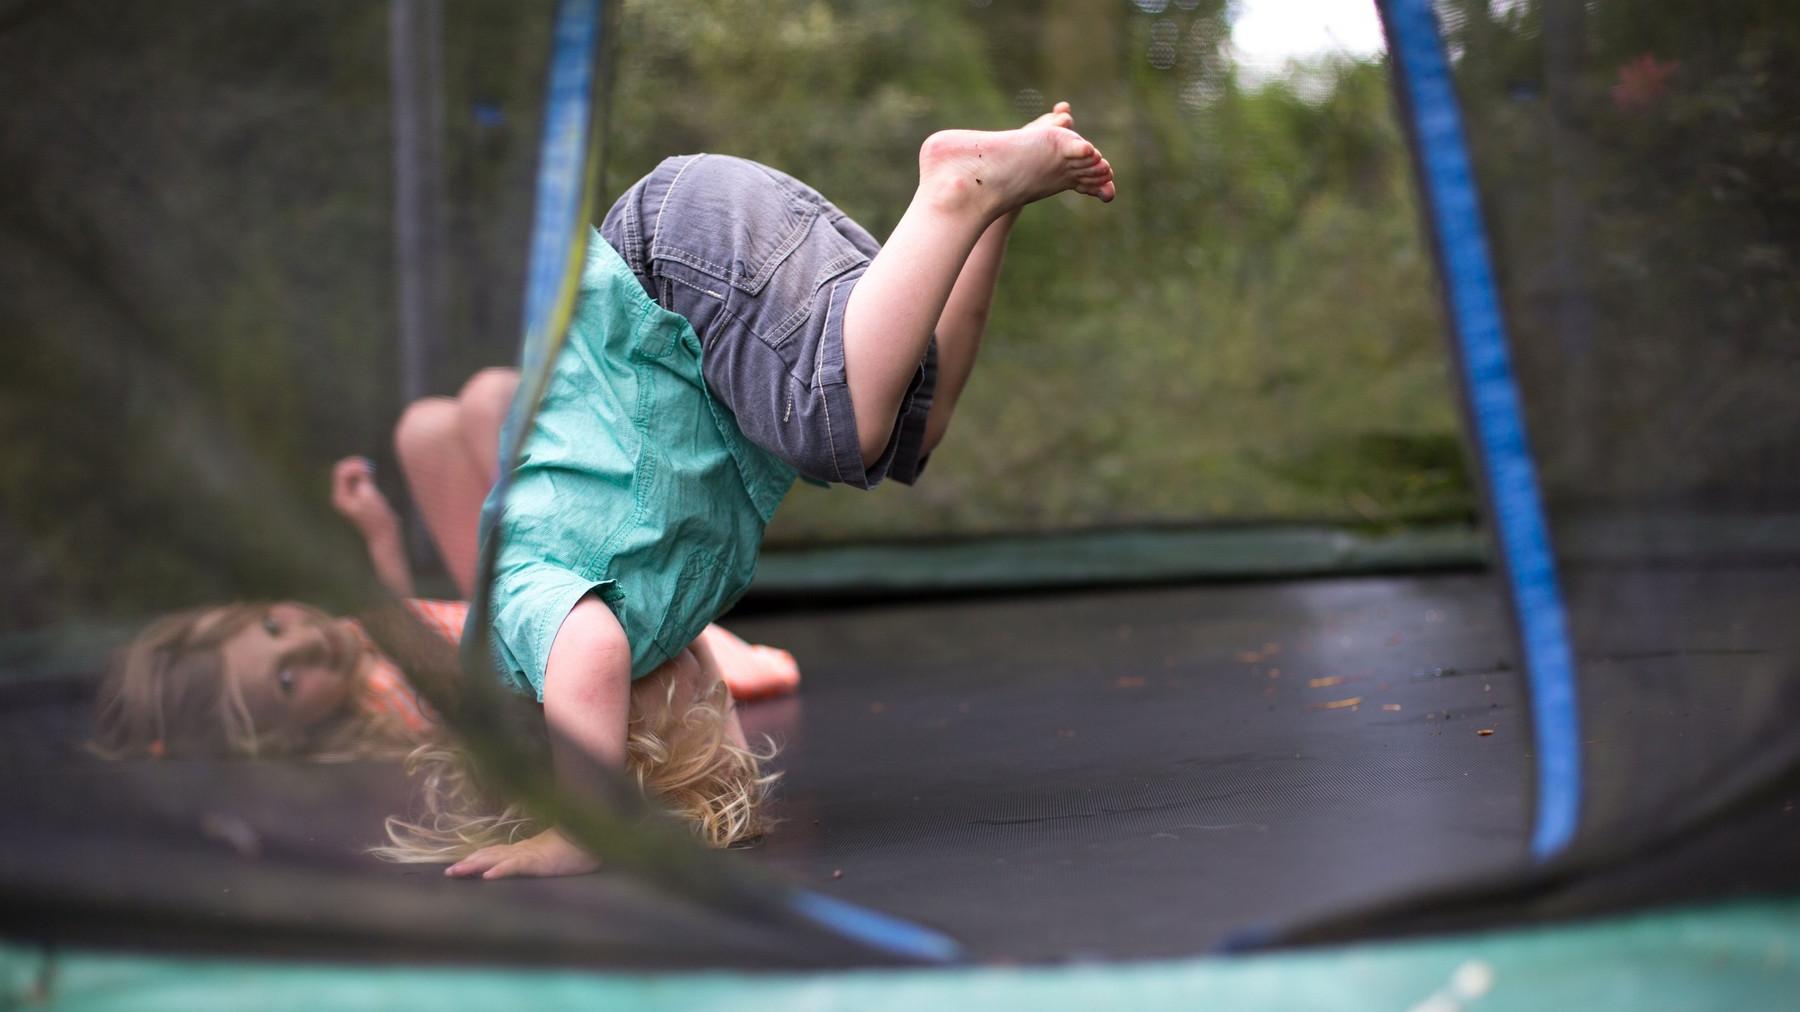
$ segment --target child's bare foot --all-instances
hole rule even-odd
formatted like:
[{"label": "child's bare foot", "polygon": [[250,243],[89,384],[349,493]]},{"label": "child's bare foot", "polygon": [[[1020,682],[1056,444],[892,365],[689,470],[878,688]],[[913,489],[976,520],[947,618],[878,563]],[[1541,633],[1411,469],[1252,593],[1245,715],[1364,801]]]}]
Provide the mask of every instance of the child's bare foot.
[{"label": "child's bare foot", "polygon": [[[1084,173],[1078,175],[1078,183],[1092,187],[1084,190],[1081,185],[1076,186],[1078,191],[1101,197],[1102,201],[1110,201],[1113,197],[1095,192],[1100,186],[1113,183],[1112,169],[1108,161],[1103,156]],[[1066,101],[1058,101],[1051,111],[1036,118],[1026,126],[1051,126],[1074,130],[1074,120],[1071,104]]]},{"label": "child's bare foot", "polygon": [[1026,126],[1053,126],[1068,129],[1073,129],[1073,122],[1072,109],[1069,103],[1064,100],[1056,103],[1051,111],[1041,115],[1030,121]]},{"label": "child's bare foot", "polygon": [[920,152],[921,190],[928,192],[950,209],[972,208],[994,217],[1068,189],[1109,202],[1116,194],[1110,165],[1092,144],[1061,122],[1073,120],[1066,103],[1059,103],[1055,110],[1017,130],[996,132],[963,130],[943,130],[928,137]]},{"label": "child's bare foot", "polygon": [[763,645],[751,644],[718,625],[711,625],[702,634],[718,665],[720,677],[726,684],[734,699],[745,702],[791,694],[798,689],[800,674],[795,658],[788,651]]}]

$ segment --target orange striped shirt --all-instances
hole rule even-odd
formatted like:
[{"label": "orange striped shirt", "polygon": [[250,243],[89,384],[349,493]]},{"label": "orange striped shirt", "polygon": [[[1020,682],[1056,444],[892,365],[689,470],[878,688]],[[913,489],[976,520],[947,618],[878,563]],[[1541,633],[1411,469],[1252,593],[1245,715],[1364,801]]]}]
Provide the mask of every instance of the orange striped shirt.
[{"label": "orange striped shirt", "polygon": [[[437,715],[409,684],[397,665],[374,649],[374,645],[358,626],[358,631],[374,654],[374,662],[369,668],[363,681],[361,699],[362,708],[371,715],[392,719],[414,733],[429,731],[437,722]],[[424,624],[452,644],[459,642],[469,609],[467,602],[426,599],[406,599],[405,606]]]}]

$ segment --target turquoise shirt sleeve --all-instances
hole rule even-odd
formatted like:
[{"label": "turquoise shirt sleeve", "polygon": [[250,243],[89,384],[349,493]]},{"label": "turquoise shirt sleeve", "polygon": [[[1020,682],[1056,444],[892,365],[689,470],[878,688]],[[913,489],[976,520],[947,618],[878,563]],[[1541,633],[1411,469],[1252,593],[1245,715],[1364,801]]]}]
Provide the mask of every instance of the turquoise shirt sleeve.
[{"label": "turquoise shirt sleeve", "polygon": [[525,563],[495,577],[505,590],[495,595],[492,644],[494,662],[519,692],[532,692],[541,703],[548,656],[561,625],[575,605],[590,592],[607,590],[613,581],[595,581],[550,563]]}]

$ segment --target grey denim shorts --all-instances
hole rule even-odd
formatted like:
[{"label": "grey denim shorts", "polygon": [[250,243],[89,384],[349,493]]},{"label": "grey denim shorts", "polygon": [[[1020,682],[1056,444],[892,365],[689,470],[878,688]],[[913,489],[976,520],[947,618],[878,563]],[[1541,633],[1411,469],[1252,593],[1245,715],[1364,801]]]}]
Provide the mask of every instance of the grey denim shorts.
[{"label": "grey denim shorts", "polygon": [[888,444],[875,465],[864,468],[844,366],[843,315],[851,291],[880,247],[873,237],[812,188],[781,172],[747,160],[718,154],[671,157],[624,193],[604,217],[600,234],[620,253],[653,300],[690,321],[702,342],[702,375],[714,398],[732,411],[743,434],[809,478],[867,488],[887,477],[911,485],[923,467],[922,445],[937,372],[934,338],[903,399]]}]

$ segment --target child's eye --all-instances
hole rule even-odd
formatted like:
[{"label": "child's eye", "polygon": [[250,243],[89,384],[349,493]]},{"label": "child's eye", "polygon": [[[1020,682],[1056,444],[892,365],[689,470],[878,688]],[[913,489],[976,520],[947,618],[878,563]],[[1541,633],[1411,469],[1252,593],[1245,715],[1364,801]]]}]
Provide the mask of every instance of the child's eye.
[{"label": "child's eye", "polygon": [[283,668],[277,670],[275,677],[281,692],[285,695],[292,695],[295,687],[295,678],[291,669]]},{"label": "child's eye", "polygon": [[281,624],[271,615],[265,615],[262,620],[262,628],[270,637],[274,638],[279,637],[281,630]]}]

